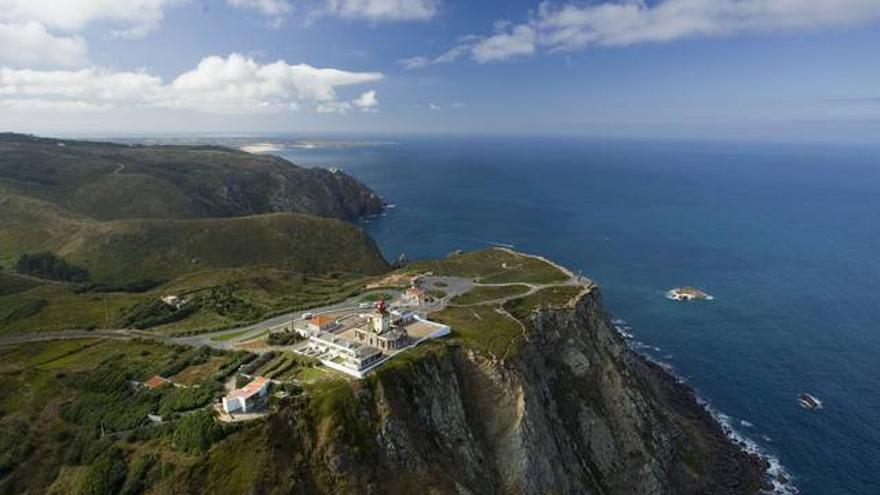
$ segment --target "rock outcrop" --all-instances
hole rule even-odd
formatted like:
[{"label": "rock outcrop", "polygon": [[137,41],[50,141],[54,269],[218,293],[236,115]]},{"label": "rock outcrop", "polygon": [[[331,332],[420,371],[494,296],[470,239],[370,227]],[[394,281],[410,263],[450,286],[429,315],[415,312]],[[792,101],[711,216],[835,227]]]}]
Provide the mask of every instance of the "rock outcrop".
[{"label": "rock outcrop", "polygon": [[580,297],[570,308],[533,312],[520,351],[506,360],[491,360],[478,352],[448,343],[436,343],[379,371],[375,376],[336,394],[332,400],[283,409],[267,426],[277,467],[268,470],[275,482],[301,493],[594,494],[755,494],[765,486],[765,462],[735,446],[687,388],[659,367],[633,353],[616,333],[603,307],[598,288]]}]

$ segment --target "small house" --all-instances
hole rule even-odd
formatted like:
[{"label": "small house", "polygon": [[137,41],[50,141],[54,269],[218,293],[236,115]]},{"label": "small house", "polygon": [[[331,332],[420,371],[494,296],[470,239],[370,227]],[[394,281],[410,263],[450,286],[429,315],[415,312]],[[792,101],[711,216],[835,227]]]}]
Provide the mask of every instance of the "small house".
[{"label": "small house", "polygon": [[268,393],[269,380],[262,376],[258,376],[242,388],[232,391],[222,399],[222,404],[224,411],[228,414],[236,412],[246,413],[258,408],[263,404]]},{"label": "small house", "polygon": [[325,315],[316,315],[308,322],[308,330],[312,333],[317,333],[331,331],[337,327],[337,323],[335,319]]},{"label": "small house", "polygon": [[171,382],[169,379],[162,377],[158,375],[154,375],[154,376],[145,381],[143,384],[145,387],[151,390],[155,390],[164,386],[171,384]]}]

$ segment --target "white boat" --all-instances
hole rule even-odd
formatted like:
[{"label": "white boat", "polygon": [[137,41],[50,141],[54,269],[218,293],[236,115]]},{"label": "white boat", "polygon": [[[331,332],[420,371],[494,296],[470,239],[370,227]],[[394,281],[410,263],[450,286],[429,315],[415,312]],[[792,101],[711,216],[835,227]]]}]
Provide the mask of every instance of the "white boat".
[{"label": "white boat", "polygon": [[808,393],[804,393],[799,396],[799,403],[802,408],[810,410],[818,409],[822,409],[822,401]]}]

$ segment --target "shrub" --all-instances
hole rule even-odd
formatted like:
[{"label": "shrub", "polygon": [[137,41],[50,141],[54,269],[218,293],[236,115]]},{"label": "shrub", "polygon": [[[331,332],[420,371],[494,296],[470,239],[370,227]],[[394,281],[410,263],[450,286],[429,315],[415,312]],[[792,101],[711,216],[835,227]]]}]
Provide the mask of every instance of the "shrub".
[{"label": "shrub", "polygon": [[25,254],[20,257],[15,266],[17,273],[53,280],[76,282],[85,282],[89,277],[87,270],[78,266],[70,264],[63,259],[50,252],[43,252],[34,254]]},{"label": "shrub", "polygon": [[193,454],[198,454],[207,451],[212,444],[222,439],[224,433],[222,428],[216,423],[210,411],[201,411],[196,413],[188,414],[177,421],[172,436],[173,445],[176,449]]},{"label": "shrub", "polygon": [[82,495],[101,495],[117,493],[126,475],[126,466],[121,453],[117,448],[109,448],[95,459],[89,466],[85,476],[81,481],[75,493]]},{"label": "shrub", "polygon": [[295,332],[273,332],[267,336],[267,344],[277,346],[290,345],[301,341],[305,339],[299,334]]}]

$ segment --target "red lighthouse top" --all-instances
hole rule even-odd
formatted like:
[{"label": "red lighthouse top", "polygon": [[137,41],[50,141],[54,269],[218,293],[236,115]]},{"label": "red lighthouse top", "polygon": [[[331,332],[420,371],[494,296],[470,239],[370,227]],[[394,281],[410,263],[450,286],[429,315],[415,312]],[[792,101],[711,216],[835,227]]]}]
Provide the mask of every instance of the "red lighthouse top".
[{"label": "red lighthouse top", "polygon": [[381,300],[377,302],[376,307],[377,311],[381,314],[386,314],[387,312],[387,306],[385,300]]}]

